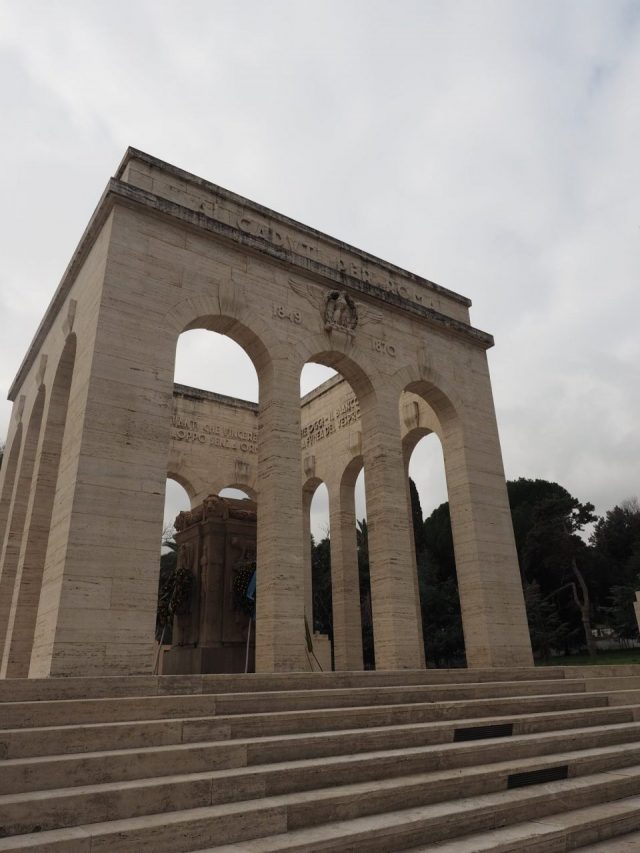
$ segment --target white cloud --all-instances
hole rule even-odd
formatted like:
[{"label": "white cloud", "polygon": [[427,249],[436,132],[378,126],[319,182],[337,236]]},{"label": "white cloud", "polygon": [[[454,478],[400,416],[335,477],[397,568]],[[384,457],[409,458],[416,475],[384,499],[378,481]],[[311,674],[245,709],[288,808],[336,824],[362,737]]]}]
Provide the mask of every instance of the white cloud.
[{"label": "white cloud", "polygon": [[[472,297],[474,324],[495,334],[497,346],[489,356],[507,474],[555,478],[602,511],[638,490],[640,476],[639,314],[640,162],[636,154],[640,135],[640,15],[637,3],[618,0],[462,0],[456,3],[364,0],[207,2],[203,1],[53,2],[0,0],[0,108],[3,114],[0,228],[1,387],[6,389],[104,185],[130,143]],[[441,498],[437,453],[417,467],[426,512]],[[235,370],[234,394],[252,396],[251,376]],[[5,432],[11,407],[0,404],[0,435]]]}]

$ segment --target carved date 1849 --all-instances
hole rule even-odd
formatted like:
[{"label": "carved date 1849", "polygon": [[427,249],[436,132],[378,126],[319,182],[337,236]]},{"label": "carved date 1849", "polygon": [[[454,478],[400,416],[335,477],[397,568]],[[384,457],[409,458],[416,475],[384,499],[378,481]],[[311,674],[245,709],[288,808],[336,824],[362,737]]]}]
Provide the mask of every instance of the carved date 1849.
[{"label": "carved date 1849", "polygon": [[295,324],[301,324],[302,321],[301,312],[297,310],[290,309],[282,305],[272,304],[272,316],[281,319],[286,319]]}]

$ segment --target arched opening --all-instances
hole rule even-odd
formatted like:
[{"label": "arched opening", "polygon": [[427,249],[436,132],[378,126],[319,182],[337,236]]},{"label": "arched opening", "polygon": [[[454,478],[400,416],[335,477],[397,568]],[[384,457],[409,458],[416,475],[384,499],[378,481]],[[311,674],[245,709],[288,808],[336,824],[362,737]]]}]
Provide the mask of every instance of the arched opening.
[{"label": "arched opening", "polygon": [[177,516],[180,512],[187,510],[191,507],[192,502],[190,490],[185,483],[184,479],[170,472],[167,477],[165,492],[165,500],[164,519],[162,537],[164,548],[164,540],[172,539],[175,532],[174,524]]},{"label": "arched opening", "polygon": [[375,670],[375,649],[372,600],[369,555],[369,541],[366,502],[365,471],[362,456],[352,461],[343,476],[343,487],[347,492],[347,500],[350,500],[349,493],[352,489],[355,511],[357,560],[358,566],[360,609],[363,658],[363,665],[365,670]]},{"label": "arched opening", "polygon": [[48,545],[55,495],[57,486],[63,440],[68,418],[68,406],[76,355],[76,335],[70,335],[66,342],[53,380],[38,465],[34,479],[34,493],[25,522],[26,541],[18,563],[8,624],[1,674],[7,677],[24,677],[28,675],[40,593]]},{"label": "arched opening", "polygon": [[[263,348],[258,340],[241,323],[209,315],[189,324],[177,341],[171,435],[165,503],[164,542],[161,558],[156,639],[172,647],[163,654],[161,669],[163,673],[244,671],[245,604],[233,590],[240,574],[246,574],[250,553],[255,564],[256,514],[239,519],[235,503],[246,500],[255,508],[256,492],[259,379],[255,364],[265,364]],[[167,540],[167,531],[175,535]]]},{"label": "arched opening", "polygon": [[[433,389],[422,388],[423,394],[418,394],[413,391],[406,390],[401,396],[400,405],[403,449],[414,543],[415,565],[420,601],[422,634],[427,665],[431,667],[453,667],[466,665],[463,630],[442,443],[443,425],[429,401],[438,405],[441,396]],[[445,407],[445,414],[451,410]]]},{"label": "arched opening", "polygon": [[240,484],[235,484],[222,488],[218,493],[220,497],[225,497],[237,500],[249,500],[256,501],[256,494],[254,490],[247,486]]},{"label": "arched opening", "polygon": [[307,657],[310,668],[314,670],[333,670],[333,623],[331,573],[329,498],[326,486],[320,479],[312,477],[303,485],[303,555],[305,631],[311,641],[311,647],[307,646]]},{"label": "arched opening", "polygon": [[[370,401],[374,391],[363,371],[346,356],[338,352],[321,352],[305,365],[301,373],[301,444],[303,477],[307,478],[303,495],[308,493],[314,496],[314,506],[307,495],[304,509],[305,519],[309,510],[317,512],[328,502],[330,536],[314,540],[311,562],[315,569],[313,599],[319,606],[321,596],[331,594],[331,630],[334,668],[341,670],[361,670],[363,666],[363,649],[360,570],[360,554],[366,555],[366,543],[359,547],[363,535],[366,541],[366,521],[361,520],[362,536],[358,535],[356,512],[356,481],[363,468],[362,453],[362,406]],[[326,486],[326,498],[317,486],[321,481]],[[361,486],[358,506],[362,505],[363,490]],[[317,523],[317,517],[311,521],[311,527]]]},{"label": "arched opening", "polygon": [[25,437],[24,445],[19,463],[19,471],[9,514],[8,529],[3,549],[0,570],[0,650],[4,661],[4,652],[9,624],[9,619],[19,558],[25,527],[26,514],[33,482],[33,473],[40,433],[46,392],[43,384],[39,390],[32,408]]}]

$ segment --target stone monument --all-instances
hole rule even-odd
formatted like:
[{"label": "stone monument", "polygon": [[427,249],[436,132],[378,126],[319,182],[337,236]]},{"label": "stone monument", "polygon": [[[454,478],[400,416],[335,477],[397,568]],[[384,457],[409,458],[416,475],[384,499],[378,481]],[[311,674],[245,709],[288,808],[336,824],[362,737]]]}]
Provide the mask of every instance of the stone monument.
[{"label": "stone monument", "polygon": [[[319,482],[326,481],[330,500],[335,663],[338,669],[362,669],[353,488],[358,471],[365,470],[375,657],[380,670],[424,667],[419,598],[410,517],[407,469],[409,452],[421,436],[434,431],[443,447],[467,658],[470,667],[529,666],[532,658],[486,355],[493,337],[471,326],[469,299],[137,150],[129,149],[103,194],[8,392],[13,405],[0,481],[0,672],[4,677],[142,673],[152,671],[158,565],[166,476],[182,477],[194,506],[219,489],[192,464],[196,454],[215,451],[224,459],[226,486],[245,483],[257,502],[257,606],[255,664],[257,672],[309,670],[304,628],[309,611],[309,502]],[[219,421],[202,417],[216,400],[173,385],[176,344],[181,333],[198,327],[228,335],[247,351],[259,375],[259,406],[228,400],[218,407]],[[343,379],[300,404],[300,371],[308,361],[334,368]]]},{"label": "stone monument", "polygon": [[254,501],[237,500],[211,495],[192,510],[180,513],[176,520],[177,576],[188,580],[186,600],[179,609],[173,624],[173,648],[163,655],[163,674],[222,672],[244,672],[246,662],[250,672],[254,669],[255,640],[250,631],[251,614],[245,597],[246,579],[255,569],[256,537],[256,505]]}]

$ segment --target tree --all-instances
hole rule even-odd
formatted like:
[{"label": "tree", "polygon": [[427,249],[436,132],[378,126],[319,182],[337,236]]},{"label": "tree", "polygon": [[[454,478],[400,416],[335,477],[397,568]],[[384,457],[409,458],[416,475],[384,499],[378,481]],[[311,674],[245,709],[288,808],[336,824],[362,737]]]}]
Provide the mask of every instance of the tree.
[{"label": "tree", "polygon": [[629,585],[634,582],[638,573],[632,561],[634,554],[640,550],[640,505],[636,497],[625,501],[608,511],[604,517],[598,519],[589,541],[599,568],[598,574],[605,580],[604,596],[610,594],[610,585]]},{"label": "tree", "polygon": [[358,562],[363,646],[363,660],[365,669],[375,669],[375,657],[370,579],[369,564],[368,527],[366,518],[357,522],[356,534]]},{"label": "tree", "polygon": [[162,545],[164,550],[160,558],[160,570],[158,584],[158,600],[155,635],[156,641],[170,644],[172,640],[172,614],[170,610],[170,602],[173,591],[173,580],[177,566],[177,546],[173,537],[173,528],[167,528],[163,530]]},{"label": "tree", "polygon": [[544,660],[548,660],[554,650],[562,647],[569,626],[561,621],[554,595],[544,598],[541,593],[539,585],[536,581],[525,584],[524,595],[530,636],[534,655]]},{"label": "tree", "polygon": [[438,576],[442,581],[446,578],[457,579],[449,506],[447,501],[436,508],[423,523],[423,550],[428,552],[430,558],[438,567]]},{"label": "tree", "polygon": [[596,648],[591,627],[591,601],[589,587],[580,563],[588,564],[587,546],[580,535],[586,525],[595,521],[594,506],[590,503],[581,503],[567,493],[556,497],[549,497],[533,508],[532,525],[524,542],[522,559],[528,575],[535,568],[536,573],[544,579],[546,588],[554,587],[548,594],[557,594],[566,589],[571,591],[574,602],[579,611],[587,650],[591,656],[596,656]]},{"label": "tree", "polygon": [[539,479],[518,478],[517,480],[507,482],[507,489],[517,552],[524,585],[530,567],[526,563],[525,551],[528,537],[536,522],[536,515],[538,507],[547,501],[571,497],[568,491],[555,482]]},{"label": "tree", "polygon": [[634,606],[636,589],[639,589],[640,578],[636,578],[635,582],[631,585],[617,585],[612,587],[609,599],[611,605],[606,609],[608,617],[608,623],[618,637],[622,639],[638,639],[638,626]]},{"label": "tree", "polygon": [[[421,604],[422,627],[426,659],[431,666],[455,666],[464,665],[465,649],[450,518],[448,502],[437,507],[425,521],[421,521],[422,515],[415,485],[411,480],[412,513]],[[421,531],[415,531],[419,523]]]},{"label": "tree", "polygon": [[424,524],[419,495],[414,480],[409,478],[412,518],[414,539],[416,554],[420,554],[424,549],[425,543]]},{"label": "tree", "polygon": [[313,535],[311,539],[312,559],[313,618],[313,630],[328,634],[331,640],[333,636],[332,601],[331,572],[330,541],[326,536],[316,544]]}]

